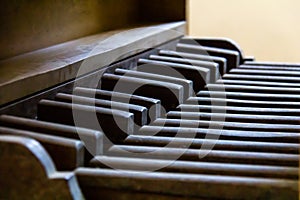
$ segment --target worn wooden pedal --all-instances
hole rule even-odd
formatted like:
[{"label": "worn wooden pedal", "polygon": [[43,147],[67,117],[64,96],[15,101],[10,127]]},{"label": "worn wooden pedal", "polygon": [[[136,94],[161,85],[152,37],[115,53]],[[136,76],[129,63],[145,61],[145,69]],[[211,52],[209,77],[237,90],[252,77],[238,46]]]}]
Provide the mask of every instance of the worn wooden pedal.
[{"label": "worn wooden pedal", "polygon": [[204,91],[200,91],[197,95],[199,97],[203,97],[222,98],[236,99],[247,100],[253,100],[272,101],[283,101],[300,102],[300,95],[295,94],[279,94],[267,93],[263,93],[239,92],[234,92],[214,91],[208,91],[202,90]]},{"label": "worn wooden pedal", "polygon": [[300,76],[300,71],[281,70],[267,70],[253,69],[249,69],[238,68],[230,70],[230,74],[239,74],[256,75],[263,75],[280,76],[280,77],[285,76],[299,78]]},{"label": "worn wooden pedal", "polygon": [[222,48],[220,49],[235,51],[238,55],[239,60],[239,64],[241,64],[245,62],[253,62],[255,58],[251,57],[246,57],[244,56],[242,51],[238,44],[232,40],[227,38],[201,38],[187,37],[183,37],[179,42],[179,43],[186,44],[198,45],[211,47],[216,48]]},{"label": "worn wooden pedal", "polygon": [[236,163],[249,164],[268,165],[279,166],[284,166],[299,167],[299,154],[275,153],[256,152],[244,151],[218,150],[211,149],[203,158],[201,150],[197,149],[193,149],[171,148],[167,147],[161,148],[162,147],[144,146],[120,145],[114,145],[108,150],[107,155],[119,156],[130,157],[143,157],[150,158],[169,159],[176,158],[180,160],[199,161],[208,162]]},{"label": "worn wooden pedal", "polygon": [[300,84],[298,83],[293,83],[279,82],[275,82],[259,80],[255,81],[256,80],[243,80],[225,79],[221,79],[215,82],[221,84],[239,85],[256,86],[269,86],[274,87],[272,86],[285,87],[292,87],[296,88],[300,87]]},{"label": "worn wooden pedal", "polygon": [[201,61],[205,61],[214,62],[218,64],[219,68],[219,73],[222,75],[226,73],[227,69],[227,61],[225,58],[213,56],[196,54],[189,53],[179,52],[168,50],[160,50],[159,53],[159,55],[173,57],[188,59],[197,61],[197,60]]},{"label": "worn wooden pedal", "polygon": [[173,77],[156,74],[138,71],[132,70],[120,69],[116,69],[115,72],[115,74],[132,77],[148,79],[155,80],[159,81],[172,83],[180,85],[183,87],[184,96],[184,100],[188,99],[189,97],[194,95],[193,88],[193,82],[189,80]]},{"label": "worn wooden pedal", "polygon": [[167,111],[176,108],[179,104],[183,102],[183,87],[180,85],[164,82],[147,79],[129,77],[125,76],[120,76],[112,74],[104,74],[101,79],[101,89],[109,90],[113,91],[139,95],[154,98],[161,100],[161,103]]},{"label": "worn wooden pedal", "polygon": [[177,51],[182,52],[189,53],[209,55],[226,58],[227,60],[227,72],[228,72],[232,69],[238,67],[240,63],[239,58],[239,53],[236,51],[212,47],[203,46],[192,44],[188,44],[178,43],[176,49]]},{"label": "worn wooden pedal", "polygon": [[85,164],[88,163],[91,158],[95,155],[99,155],[103,153],[103,133],[99,131],[95,130],[77,127],[65,125],[61,124],[42,121],[26,118],[7,115],[0,115],[0,122],[1,126],[9,127],[17,129],[25,130],[51,135],[69,138],[79,140],[84,143],[85,150],[85,154],[84,156],[85,160]]},{"label": "worn wooden pedal", "polygon": [[266,166],[262,165],[233,164],[229,163],[207,162],[199,162],[177,160],[175,161],[160,159],[138,158],[121,157],[111,156],[97,156],[92,159],[90,163],[92,167],[102,168],[110,168],[110,166],[114,166],[118,169],[124,170],[147,171],[151,169],[157,169],[156,172],[172,172],[176,173],[197,174],[225,175],[234,176],[252,177],[263,178],[277,178],[297,180],[298,178],[298,171],[297,167]]},{"label": "worn wooden pedal", "polygon": [[127,103],[118,102],[106,100],[94,99],[92,98],[73,95],[61,93],[58,93],[55,98],[55,100],[63,102],[72,103],[83,105],[86,105],[100,107],[118,110],[126,111],[132,113],[134,116],[134,121],[138,126],[146,125],[147,123],[148,110],[145,107],[131,104]]},{"label": "worn wooden pedal", "polygon": [[[165,119],[159,121],[152,126],[144,126],[139,130],[138,135],[142,135],[151,136],[151,135],[167,137],[192,138],[215,138],[227,140],[250,141],[273,142],[295,143],[299,143],[299,135],[297,131],[291,132],[275,132],[277,131],[268,132],[249,130],[234,130],[233,128],[220,130],[211,128],[212,129],[202,128],[196,128],[199,122],[192,120],[181,120],[183,126],[179,127],[179,120],[169,119]],[[211,126],[221,126],[224,124],[216,122],[212,122]],[[208,128],[209,123],[206,123]],[[228,126],[232,125],[231,122]]]},{"label": "worn wooden pedal", "polygon": [[[78,168],[75,173],[83,193],[88,199],[92,199],[101,196],[108,198],[141,199],[157,198],[167,200],[184,198],[195,199],[219,198],[220,197],[228,199],[239,199],[242,195],[244,199],[263,199],[270,198],[275,200],[288,199],[292,200],[297,199],[298,193],[298,183],[296,180],[265,178],[235,177],[231,176],[195,174],[188,174],[165,172],[139,172],[122,170],[102,169]],[[247,190],[247,195],[244,194]]]},{"label": "worn wooden pedal", "polygon": [[243,69],[260,70],[276,70],[293,71],[300,71],[300,67],[296,65],[294,67],[293,65],[287,66],[283,65],[285,64],[279,65],[262,65],[254,63],[250,64],[251,63],[247,63],[242,65],[241,65],[237,68],[239,69]]},{"label": "worn wooden pedal", "polygon": [[128,103],[145,107],[148,109],[148,123],[157,118],[160,117],[161,113],[161,101],[158,99],[151,98],[135,95],[117,92],[115,91],[100,90],[98,89],[88,88],[76,87],[72,93],[76,95],[105,100],[120,102],[124,103]]},{"label": "worn wooden pedal", "polygon": [[[160,118],[151,124],[153,124],[153,125],[181,127],[203,128],[218,129],[223,130],[221,129],[230,130],[241,130],[269,132],[296,132],[300,131],[300,125],[282,124],[257,123],[245,122],[238,122],[216,121],[212,121],[185,119],[170,119]],[[222,120],[224,119],[223,117]]]},{"label": "worn wooden pedal", "polygon": [[151,60],[147,59],[139,59],[137,69],[137,71],[139,71],[158,74],[175,77],[180,78],[185,78],[194,82],[193,83],[194,92],[197,92],[204,88],[206,84],[211,82],[210,77],[210,70],[202,67],[198,67],[184,64],[180,64],[167,62]]},{"label": "worn wooden pedal", "polygon": [[[58,123],[69,125],[75,125],[81,127],[93,129],[100,131],[100,130],[113,142],[120,142],[129,135],[133,133],[134,129],[134,123],[133,114],[128,112],[110,109],[97,107],[74,104],[67,103],[48,100],[40,100],[38,107],[38,119],[40,120]],[[74,118],[73,114],[78,116]]]},{"label": "worn wooden pedal", "polygon": [[[186,102],[187,104],[194,105],[203,105],[224,106],[232,106],[249,107],[270,108],[285,108],[290,109],[288,108],[295,109],[299,109],[300,107],[300,102],[288,101],[282,101],[252,100],[239,99],[229,98],[224,98],[204,97],[190,97]],[[224,95],[223,93],[218,95],[223,97]],[[217,92],[216,96],[218,96]]]},{"label": "worn wooden pedal", "polygon": [[205,149],[208,147],[204,144],[214,144],[213,149],[216,150],[247,151],[262,152],[278,153],[299,154],[299,143],[270,142],[248,141],[225,140],[223,139],[216,140],[207,138],[208,139],[194,138],[170,137],[155,136],[137,135],[131,135],[124,140],[123,144],[128,145],[142,146],[173,147],[178,148],[201,149]]},{"label": "worn wooden pedal", "polygon": [[223,112],[225,113],[217,113],[197,112],[175,111],[171,111],[166,114],[167,118],[174,119],[191,119],[195,120],[212,121],[221,121],[223,120],[227,122],[247,122],[256,123],[277,124],[285,124],[296,125],[300,125],[300,117],[296,116],[280,116],[274,115],[252,114],[234,114]]},{"label": "worn wooden pedal", "polygon": [[238,80],[259,81],[277,82],[292,83],[300,83],[300,79],[299,77],[289,76],[280,76],[280,74],[276,75],[276,76],[268,74],[269,75],[263,75],[245,74],[236,74],[231,73],[223,75],[222,79]]},{"label": "worn wooden pedal", "polygon": [[41,143],[47,151],[53,160],[56,166],[59,171],[70,171],[80,166],[83,166],[84,162],[84,148],[82,142],[78,140],[71,139],[55,136],[48,135],[30,131],[27,131],[10,128],[4,127],[0,127],[0,134],[5,135],[20,136],[34,139]]},{"label": "worn wooden pedal", "polygon": [[[0,190],[0,199],[66,199],[79,200],[84,199],[83,195],[77,183],[77,179],[72,172],[57,172],[52,160],[43,147],[35,140],[29,138],[5,135],[6,136],[0,136],[0,177],[1,175],[0,182],[1,187]],[[68,159],[68,157],[64,157],[61,161]]]},{"label": "worn wooden pedal", "polygon": [[165,62],[182,64],[196,66],[206,68],[210,70],[210,79],[211,83],[213,83],[218,79],[220,78],[219,67],[217,63],[212,62],[195,60],[183,58],[177,58],[164,56],[154,55],[150,55],[149,58],[151,60],[163,61]]},{"label": "worn wooden pedal", "polygon": [[256,93],[267,93],[278,94],[295,95],[300,94],[300,88],[294,87],[280,87],[275,84],[272,86],[257,86],[241,85],[221,84],[207,84],[206,86],[206,90],[211,91],[217,91],[236,92],[247,92]]},{"label": "worn wooden pedal", "polygon": [[294,108],[295,109],[289,108],[272,108],[250,107],[246,106],[242,107],[243,106],[231,106],[225,105],[227,106],[207,105],[198,105],[182,104],[177,107],[177,110],[187,112],[204,112],[211,113],[211,112],[216,113],[220,113],[241,114],[256,114],[269,115],[290,116],[300,116],[300,109]]}]

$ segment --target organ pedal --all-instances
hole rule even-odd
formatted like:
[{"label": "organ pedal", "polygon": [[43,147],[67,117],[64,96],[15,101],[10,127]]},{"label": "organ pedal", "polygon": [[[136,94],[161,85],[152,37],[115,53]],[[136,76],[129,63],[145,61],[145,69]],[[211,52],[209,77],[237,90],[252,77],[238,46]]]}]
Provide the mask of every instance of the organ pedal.
[{"label": "organ pedal", "polygon": [[0,158],[1,186],[0,199],[15,198],[19,195],[26,199],[40,199],[46,197],[68,199],[248,199],[298,199],[299,162],[300,100],[298,92],[300,65],[285,65],[255,62],[252,58],[243,56],[238,46],[229,40],[219,39],[199,39],[184,38],[175,42],[174,49],[163,49],[134,61],[134,66],[113,68],[109,66],[95,87],[78,85],[70,92],[59,91],[54,95],[39,100],[35,118],[14,116],[5,108],[0,117]]}]

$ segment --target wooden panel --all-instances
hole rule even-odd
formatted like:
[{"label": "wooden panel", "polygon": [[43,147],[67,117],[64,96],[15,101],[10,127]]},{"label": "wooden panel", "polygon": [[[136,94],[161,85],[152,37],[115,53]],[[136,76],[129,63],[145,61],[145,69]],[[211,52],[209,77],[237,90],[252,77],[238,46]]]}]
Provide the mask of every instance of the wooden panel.
[{"label": "wooden panel", "polygon": [[160,22],[175,21],[184,20],[185,18],[185,0],[141,0],[143,1],[139,1],[140,6],[140,10],[142,10],[143,11],[138,14],[140,14],[140,18],[145,21],[153,21]]},{"label": "wooden panel", "polygon": [[0,46],[5,48],[0,48],[0,59],[9,57],[48,46],[95,33],[127,26],[136,22],[138,8],[135,0],[116,0],[112,1],[100,0],[82,0],[76,1],[72,0],[58,1],[53,0],[43,1],[29,1],[31,0],[15,1],[5,0],[1,2],[0,13]]},{"label": "wooden panel", "polygon": [[133,25],[149,22],[160,22],[185,20],[185,0],[167,0],[161,1],[145,0],[141,1],[137,0],[116,0],[112,1],[106,0],[67,0],[61,1],[51,0],[34,2],[29,0],[18,1],[2,0],[0,10],[0,44],[2,48],[0,50],[0,60],[6,58],[67,41],[92,34],[124,27],[129,27]]}]

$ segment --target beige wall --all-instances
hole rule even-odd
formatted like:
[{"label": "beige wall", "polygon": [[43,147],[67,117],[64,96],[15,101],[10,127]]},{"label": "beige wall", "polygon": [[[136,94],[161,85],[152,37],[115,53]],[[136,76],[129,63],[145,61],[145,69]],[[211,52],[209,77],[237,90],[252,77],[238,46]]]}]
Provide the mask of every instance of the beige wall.
[{"label": "beige wall", "polygon": [[187,17],[189,24],[188,33],[193,36],[209,36],[228,37],[239,43],[246,55],[251,55],[255,56],[257,60],[264,61],[283,61],[296,62],[300,63],[300,0],[211,0],[188,0],[188,13]]}]

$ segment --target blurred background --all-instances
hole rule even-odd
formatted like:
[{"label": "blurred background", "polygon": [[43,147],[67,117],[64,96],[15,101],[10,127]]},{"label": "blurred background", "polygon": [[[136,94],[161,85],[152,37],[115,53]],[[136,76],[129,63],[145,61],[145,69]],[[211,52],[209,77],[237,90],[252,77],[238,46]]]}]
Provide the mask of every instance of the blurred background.
[{"label": "blurred background", "polygon": [[187,0],[187,8],[188,34],[194,36],[206,36],[227,37],[236,41],[244,51],[245,55],[251,55],[255,56],[256,60],[263,61],[300,62],[300,0],[294,0],[213,0]]}]

